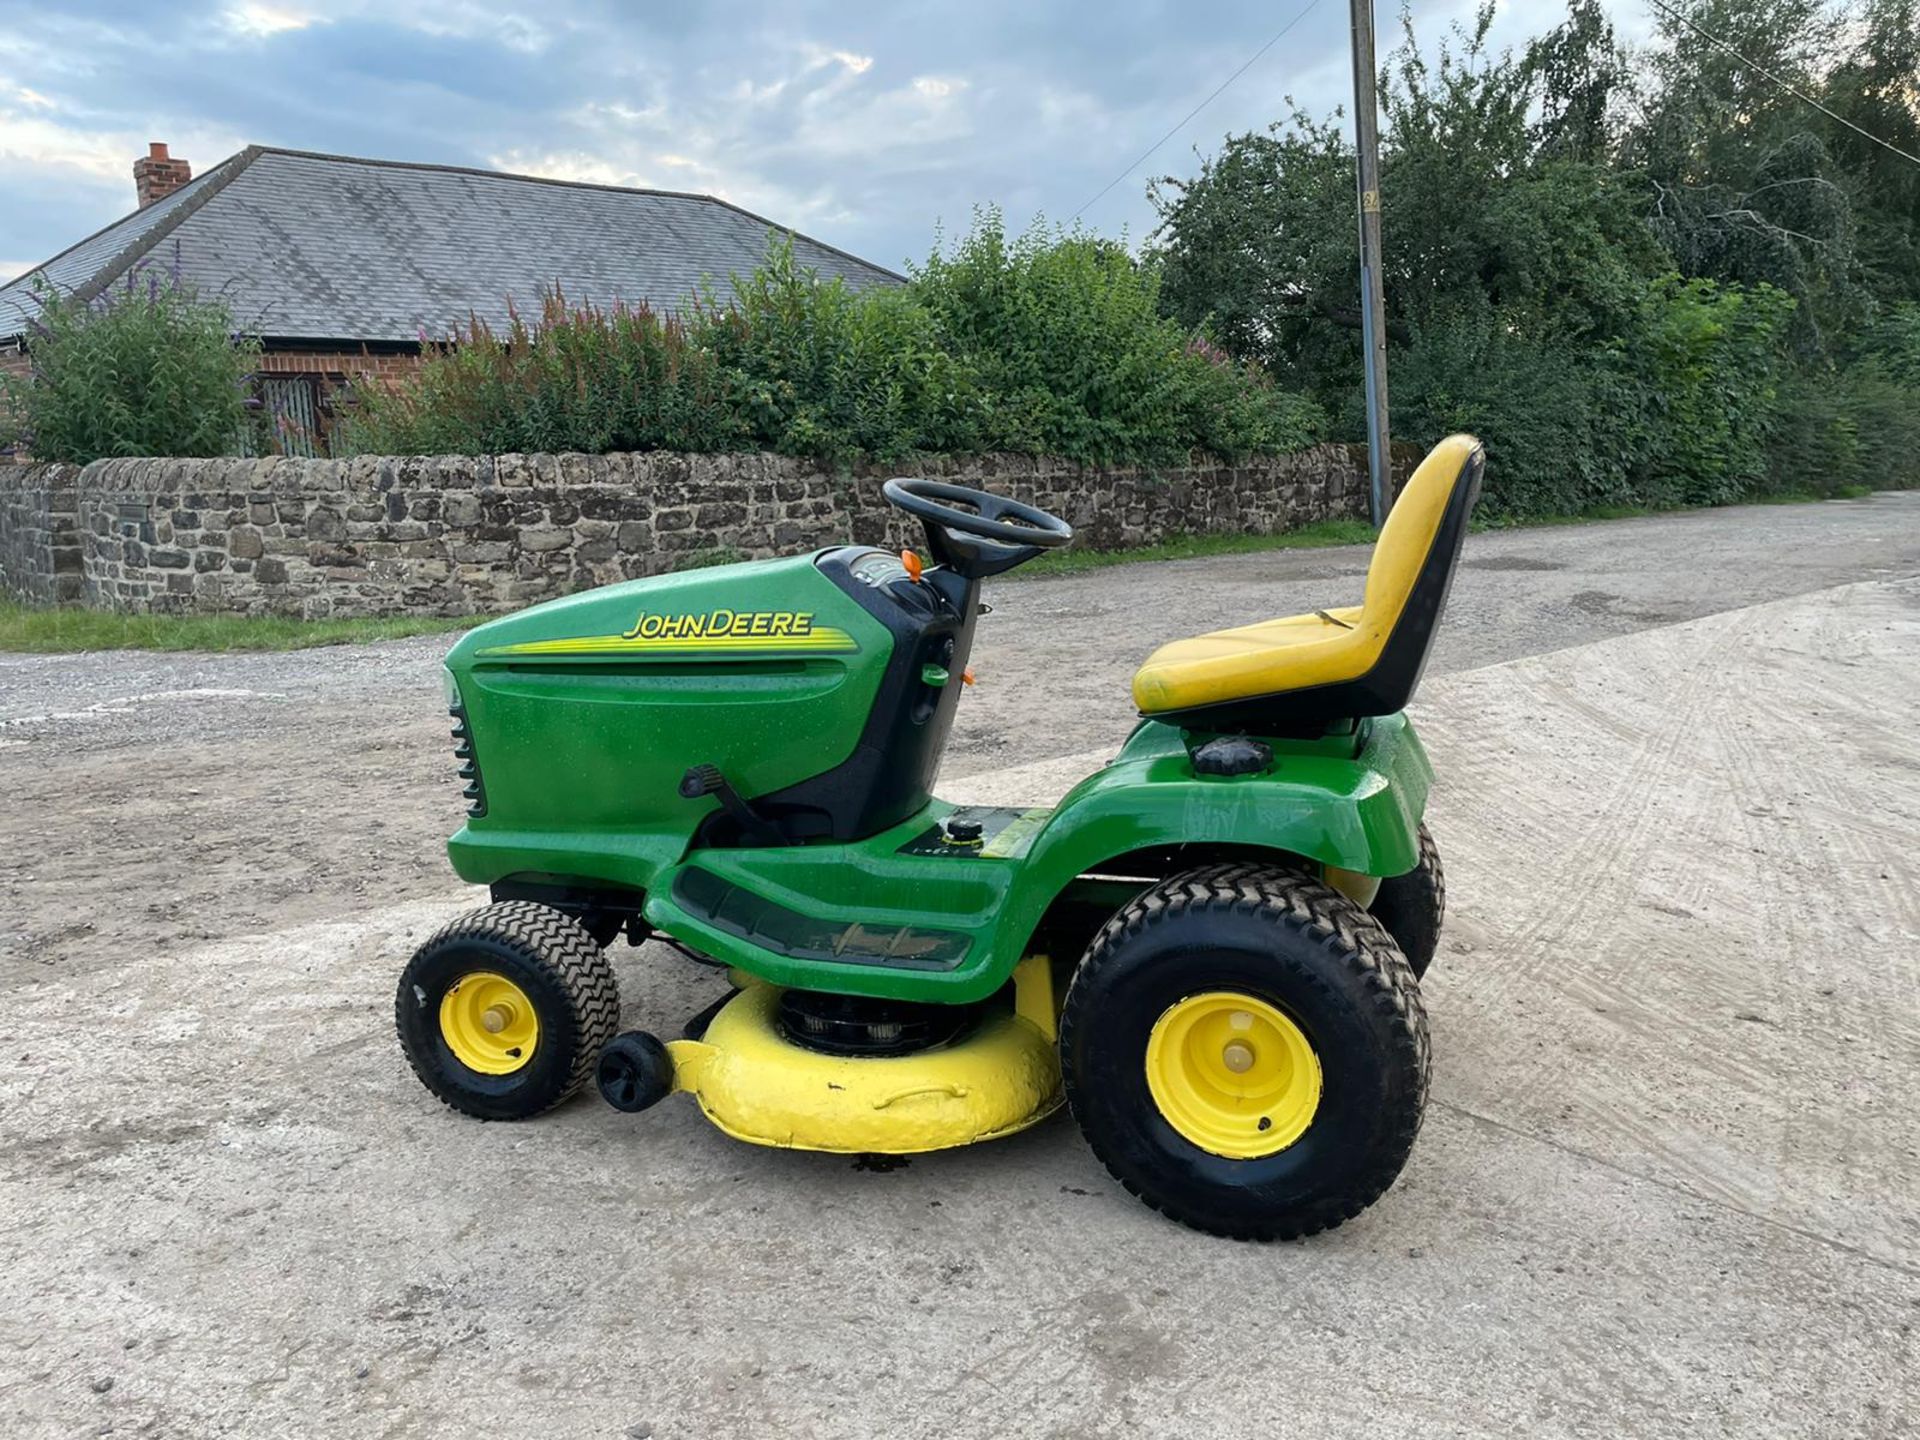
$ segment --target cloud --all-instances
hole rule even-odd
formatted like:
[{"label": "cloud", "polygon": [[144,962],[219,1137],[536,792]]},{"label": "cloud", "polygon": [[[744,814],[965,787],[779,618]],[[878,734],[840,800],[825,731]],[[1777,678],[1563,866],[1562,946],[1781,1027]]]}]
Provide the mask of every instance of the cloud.
[{"label": "cloud", "polygon": [[862,75],[872,67],[874,61],[872,56],[855,54],[844,50],[817,50],[814,65],[838,64],[852,75]]},{"label": "cloud", "polygon": [[[1066,219],[1290,19],[1249,3],[1197,15],[1173,0],[972,0],[909,6],[849,6],[829,0],[712,0],[699,6],[639,6],[599,0],[407,0],[190,0],[162,8],[127,0],[0,1],[0,230],[0,254],[47,256],[132,208],[131,162],[155,139],[204,170],[245,143],[500,168],[573,180],[710,192],[888,265],[926,254],[938,224],[962,229],[975,205],[999,203],[1016,227],[1036,213]],[[1322,5],[1147,164],[1128,174],[1084,216],[1097,229],[1140,237],[1154,221],[1144,193],[1151,174],[1190,170],[1227,132],[1259,128],[1282,113],[1285,93],[1322,112],[1344,99],[1348,80],[1345,15]],[[1431,35],[1465,0],[1416,0],[1416,21]],[[1537,15],[1549,0],[1512,0]]]},{"label": "cloud", "polygon": [[294,5],[279,3],[264,3],[260,0],[245,0],[226,11],[223,18],[231,28],[244,34],[256,36],[270,36],[286,31],[302,30],[322,18],[316,13]]},{"label": "cloud", "polygon": [[[145,152],[151,136],[142,131],[99,121],[94,117],[47,113],[53,107],[17,108],[0,101],[0,171],[22,169],[69,175],[79,184],[112,182],[124,188],[128,209],[132,201],[132,163]],[[197,126],[173,126],[177,154],[206,156],[209,164],[242,146],[234,132]],[[6,182],[0,179],[0,195]]]}]

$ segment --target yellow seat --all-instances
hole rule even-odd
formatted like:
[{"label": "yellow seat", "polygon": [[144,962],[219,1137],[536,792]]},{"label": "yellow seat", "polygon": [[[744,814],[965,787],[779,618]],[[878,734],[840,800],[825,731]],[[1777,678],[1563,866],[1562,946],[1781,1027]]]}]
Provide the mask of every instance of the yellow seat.
[{"label": "yellow seat", "polygon": [[1402,709],[1418,681],[1452,575],[1484,467],[1483,449],[1471,435],[1453,435],[1434,448],[1407,482],[1378,538],[1361,605],[1287,617],[1168,643],[1151,654],[1133,678],[1133,697],[1142,713],[1153,716],[1179,715],[1197,727],[1289,729]]}]

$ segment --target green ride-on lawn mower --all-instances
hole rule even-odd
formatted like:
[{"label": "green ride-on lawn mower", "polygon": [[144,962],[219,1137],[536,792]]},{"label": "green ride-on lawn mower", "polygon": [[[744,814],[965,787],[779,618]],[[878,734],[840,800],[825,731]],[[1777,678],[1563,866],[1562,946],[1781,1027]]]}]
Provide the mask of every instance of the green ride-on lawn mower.
[{"label": "green ride-on lawn mower", "polygon": [[[1380,535],[1361,602],[1163,645],[1133,679],[1140,720],[1114,760],[1046,809],[955,807],[930,793],[961,690],[984,580],[1070,540],[1068,524],[1029,505],[948,483],[894,479],[885,494],[924,525],[931,562],[862,545],[618,584],[531,608],[472,630],[447,657],[448,696],[470,816],[448,845],[455,870],[494,900],[432,935],[407,964],[396,998],[400,1041],[422,1083],[453,1108],[488,1120],[532,1117],[574,1094],[591,1076],[615,1108],[636,1112],[683,1091],[726,1133],[761,1146],[904,1155],[1009,1135],[1068,1105],[1095,1153],[1129,1190],[1175,1219],[1218,1234],[1272,1239],[1336,1226],[1379,1198],[1401,1170],[1422,1119],[1430,1060],[1418,979],[1434,954],[1445,898],[1439,858],[1421,820],[1432,770],[1403,710],[1420,677],[1481,480],[1481,447],[1458,435],[1438,445],[1408,482]],[[619,995],[605,945],[661,940],[728,971],[734,990],[670,1041],[618,1029]]]}]

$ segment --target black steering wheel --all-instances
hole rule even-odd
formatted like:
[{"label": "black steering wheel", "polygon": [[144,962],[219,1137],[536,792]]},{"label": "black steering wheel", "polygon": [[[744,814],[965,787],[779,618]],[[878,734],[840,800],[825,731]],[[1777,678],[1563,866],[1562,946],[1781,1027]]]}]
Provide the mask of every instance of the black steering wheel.
[{"label": "black steering wheel", "polygon": [[1073,537],[1072,527],[1059,517],[1031,505],[974,488],[931,479],[899,477],[887,480],[882,490],[890,503],[921,520],[936,561],[969,578],[998,574],[1045,551],[1067,545]]}]

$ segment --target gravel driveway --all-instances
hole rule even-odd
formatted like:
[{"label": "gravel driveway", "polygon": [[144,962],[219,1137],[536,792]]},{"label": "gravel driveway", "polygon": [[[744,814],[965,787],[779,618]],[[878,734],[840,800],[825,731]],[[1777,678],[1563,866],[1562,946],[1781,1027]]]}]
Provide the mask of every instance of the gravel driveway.
[{"label": "gravel driveway", "polygon": [[[1432,815],[1448,859],[1452,915],[1426,994],[1435,1045],[1434,1105],[1403,1181],[1363,1219],[1306,1245],[1238,1246],[1182,1232],[1126,1198],[1061,1119],[1009,1140],[875,1174],[836,1160],[728,1143],[682,1101],[630,1118],[582,1100],[531,1126],[481,1126],[441,1111],[410,1078],[391,1036],[391,981],[411,944],[466,901],[440,849],[459,812],[434,665],[445,639],[269,656],[0,658],[0,967],[9,1061],[0,1067],[0,1400],[13,1435],[997,1435],[1914,1434],[1920,1350],[1920,1125],[1911,1102],[1920,1038],[1920,778],[1912,732],[1920,674],[1919,494],[1473,536],[1418,717],[1442,776]],[[1335,549],[1140,566],[996,587],[943,789],[959,798],[1048,798],[1125,733],[1130,667],[1162,638],[1354,597],[1366,552]],[[650,946],[616,951],[630,1025],[668,1029],[710,997],[712,976]]]}]

